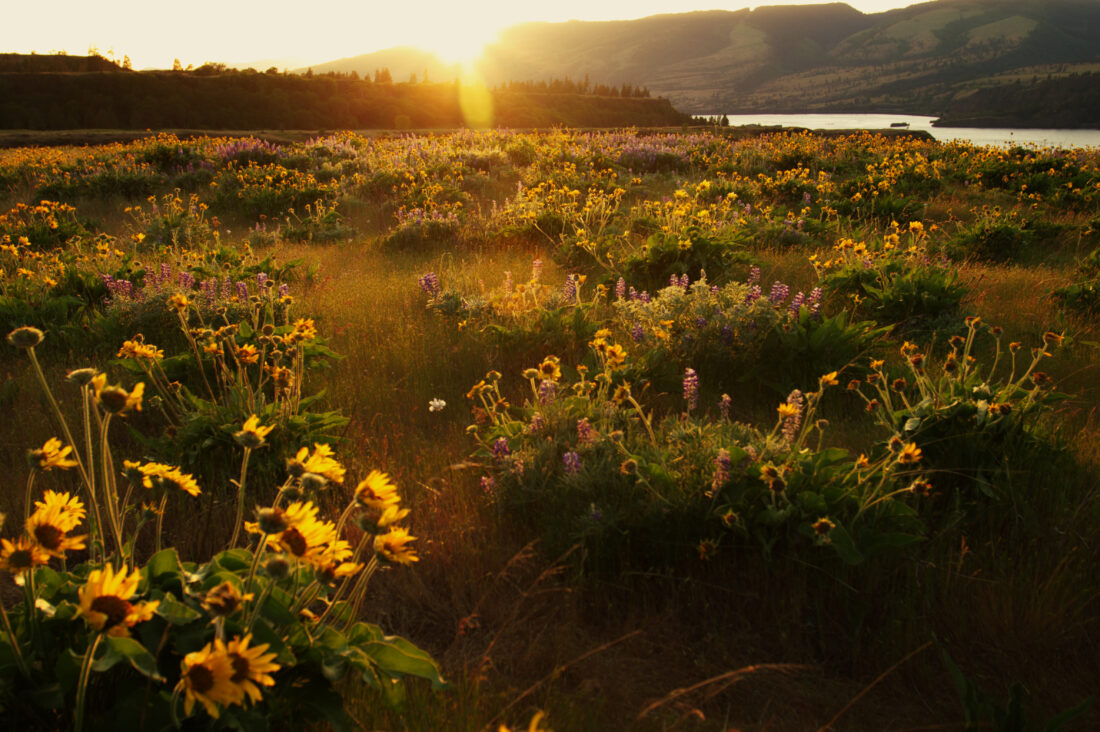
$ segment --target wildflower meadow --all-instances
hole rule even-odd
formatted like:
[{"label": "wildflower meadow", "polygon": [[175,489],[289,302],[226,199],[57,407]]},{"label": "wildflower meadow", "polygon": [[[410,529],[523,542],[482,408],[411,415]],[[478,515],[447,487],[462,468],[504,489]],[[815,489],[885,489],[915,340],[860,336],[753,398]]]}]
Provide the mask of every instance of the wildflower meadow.
[{"label": "wildflower meadow", "polygon": [[0,432],[5,489],[0,492],[0,714],[19,729],[838,730],[1095,728],[1100,660],[1100,418],[1100,150],[973,146],[898,135],[736,134],[712,129],[326,135],[300,142],[158,135],[122,145],[0,149]]}]

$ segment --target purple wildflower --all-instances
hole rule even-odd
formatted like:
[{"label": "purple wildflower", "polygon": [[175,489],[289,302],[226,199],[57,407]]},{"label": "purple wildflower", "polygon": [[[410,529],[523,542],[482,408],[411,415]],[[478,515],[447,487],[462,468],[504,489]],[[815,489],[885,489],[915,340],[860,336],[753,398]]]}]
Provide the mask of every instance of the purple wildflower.
[{"label": "purple wildflower", "polygon": [[753,285],[758,283],[761,275],[760,267],[756,265],[752,265],[749,270],[749,276],[745,284]]},{"label": "purple wildflower", "polygon": [[799,316],[800,311],[805,299],[804,293],[800,291],[792,299],[788,307],[791,315],[796,318]]},{"label": "purple wildflower", "polygon": [[723,393],[719,402],[719,407],[722,418],[728,420],[729,418],[729,412],[732,402],[729,394]]},{"label": "purple wildflower", "polygon": [[248,291],[247,284],[241,280],[236,283],[237,296],[240,302],[246,302],[248,299]]},{"label": "purple wildflower", "polygon": [[530,421],[526,428],[527,433],[536,433],[543,429],[545,425],[545,421],[541,413],[537,412],[532,415],[532,416]]},{"label": "purple wildflower", "polygon": [[582,468],[581,458],[577,452],[573,451],[570,451],[563,454],[562,459],[564,472],[568,474],[575,474],[580,472]]},{"label": "purple wildflower", "polygon": [[617,282],[615,288],[615,293],[618,300],[623,300],[626,294],[626,290],[627,286],[624,278],[620,277]]},{"label": "purple wildflower", "polygon": [[633,324],[630,332],[631,336],[635,343],[641,342],[644,336],[644,329],[640,323],[637,322]]},{"label": "purple wildflower", "polygon": [[686,368],[683,380],[683,397],[687,405],[687,409],[690,413],[697,406],[698,398],[698,377],[694,369]]},{"label": "purple wildflower", "polygon": [[289,293],[289,285],[285,283],[279,285],[278,292],[280,297],[286,297]]},{"label": "purple wildflower", "polygon": [[429,271],[418,279],[419,286],[428,296],[434,298],[439,295],[441,287],[437,275],[433,272]]},{"label": "purple wildflower", "polygon": [[506,438],[500,436],[492,445],[492,452],[495,459],[500,460],[509,455],[511,451]]},{"label": "purple wildflower", "polygon": [[774,305],[780,305],[786,300],[790,293],[790,289],[789,286],[777,280],[773,284],[769,293],[768,298],[769,302]]},{"label": "purple wildflower", "polygon": [[786,400],[787,404],[797,407],[797,412],[793,415],[785,418],[782,427],[782,432],[785,439],[789,442],[793,442],[797,434],[802,421],[804,406],[804,398],[802,392],[796,389],[789,394]]},{"label": "purple wildflower", "polygon": [[538,389],[539,402],[543,405],[548,404],[553,401],[556,395],[557,385],[554,381],[544,379],[540,383]]},{"label": "purple wildflower", "polygon": [[712,481],[711,489],[712,493],[717,491],[728,481],[730,473],[731,461],[729,453],[726,449],[720,448],[714,461],[715,469]]},{"label": "purple wildflower", "polygon": [[480,485],[484,493],[488,494],[492,494],[497,486],[494,478],[490,476],[482,476],[480,479]]},{"label": "purple wildflower", "polygon": [[579,442],[583,444],[591,444],[596,442],[598,436],[596,431],[589,422],[587,418],[583,418],[577,421],[577,430]]}]

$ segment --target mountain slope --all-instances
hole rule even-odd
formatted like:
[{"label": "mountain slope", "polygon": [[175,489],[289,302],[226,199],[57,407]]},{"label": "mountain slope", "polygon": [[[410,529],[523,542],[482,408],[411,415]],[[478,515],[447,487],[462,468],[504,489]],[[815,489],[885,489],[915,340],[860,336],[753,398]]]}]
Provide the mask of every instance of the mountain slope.
[{"label": "mountain slope", "polygon": [[657,16],[627,21],[524,24],[507,30],[483,55],[478,68],[489,83],[568,76],[578,79],[589,75],[593,82],[642,85],[689,112],[809,111],[872,109],[933,113],[945,107],[955,96],[1004,81],[1001,76],[1028,72],[1068,74],[1084,64],[1100,63],[1100,3],[1092,0],[939,0],[881,13],[865,15],[843,3],[802,6],[777,6],[738,11],[709,11]]}]

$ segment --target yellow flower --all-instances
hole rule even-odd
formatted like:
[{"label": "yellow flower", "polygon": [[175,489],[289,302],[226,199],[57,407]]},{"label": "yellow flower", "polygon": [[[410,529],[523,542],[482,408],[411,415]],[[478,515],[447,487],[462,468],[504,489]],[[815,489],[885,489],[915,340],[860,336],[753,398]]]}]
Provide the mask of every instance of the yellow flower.
[{"label": "yellow flower", "polygon": [[235,673],[230,657],[224,647],[215,649],[209,642],[202,650],[187,654],[184,659],[181,680],[185,693],[184,711],[186,715],[190,715],[196,702],[201,703],[211,717],[218,718],[220,713],[220,707],[243,702],[244,690],[231,681]]},{"label": "yellow flower", "polygon": [[72,452],[72,446],[63,447],[59,438],[51,437],[41,449],[31,451],[31,458],[37,461],[39,470],[48,471],[54,468],[65,469],[76,467],[79,463],[66,457]]},{"label": "yellow flower", "polygon": [[274,426],[263,426],[259,424],[259,419],[257,415],[252,415],[246,421],[239,432],[235,433],[234,437],[238,444],[251,449],[255,449],[261,446],[265,443],[266,437],[274,428]]},{"label": "yellow flower", "polygon": [[[131,410],[141,411],[144,388],[144,383],[139,381],[130,392],[118,386],[98,386],[96,393],[96,398],[106,411],[117,414],[122,415]],[[95,388],[100,382],[97,376],[92,382]]]},{"label": "yellow flower", "polygon": [[335,454],[327,444],[315,443],[312,454],[307,447],[301,448],[292,460],[288,462],[288,467],[292,473],[298,476],[304,473],[313,473],[321,475],[331,482],[342,484],[346,471],[342,465],[331,457]]},{"label": "yellow flower", "polygon": [[246,344],[239,347],[236,352],[236,356],[240,363],[245,364],[253,364],[258,362],[259,358],[259,352],[257,348],[250,344]]},{"label": "yellow flower", "polygon": [[249,648],[252,636],[248,634],[241,638],[235,638],[225,645],[218,639],[215,645],[228,657],[233,673],[229,681],[234,684],[255,703],[262,701],[262,694],[257,684],[264,686],[273,686],[275,682],[270,674],[279,670],[280,666],[273,662],[278,654],[265,652],[270,648],[268,643]]},{"label": "yellow flower", "polygon": [[197,496],[202,492],[192,474],[184,474],[179,468],[159,463],[149,463],[141,464],[129,461],[124,461],[124,471],[135,471],[140,475],[140,482],[144,488],[151,489],[158,485],[166,487],[174,487],[193,496]]},{"label": "yellow flower", "polygon": [[613,344],[608,346],[604,354],[607,368],[612,370],[617,369],[625,363],[626,359],[626,352],[622,345],[617,344]]},{"label": "yellow flower", "polygon": [[396,486],[391,482],[387,474],[374,470],[362,481],[357,486],[355,492],[355,498],[362,505],[382,511],[392,506],[396,506],[400,501]]},{"label": "yellow flower", "polygon": [[146,344],[141,340],[139,336],[132,340],[125,341],[116,356],[119,358],[129,358],[139,360],[158,360],[164,358],[164,351],[152,345]]},{"label": "yellow flower", "polygon": [[170,306],[177,310],[178,312],[182,312],[190,306],[191,301],[187,296],[180,294],[173,294],[168,301]]},{"label": "yellow flower", "polygon": [[777,408],[778,413],[781,418],[785,419],[797,416],[800,414],[800,410],[797,405],[786,402],[780,404]]},{"label": "yellow flower", "polygon": [[910,442],[905,444],[902,448],[898,456],[898,462],[902,464],[914,464],[920,461],[922,457],[922,450],[914,443]]},{"label": "yellow flower", "polygon": [[837,372],[833,371],[820,377],[819,383],[823,388],[824,386],[837,385],[838,383],[837,378]]},{"label": "yellow flower", "polygon": [[417,539],[409,535],[407,530],[399,527],[394,527],[386,534],[376,536],[374,544],[374,549],[379,556],[390,562],[404,564],[419,561],[412,547],[407,545]]},{"label": "yellow flower", "polygon": [[36,543],[25,536],[20,536],[14,543],[6,539],[0,539],[1,548],[0,553],[0,569],[7,571],[13,576],[17,584],[23,585],[23,576],[27,571],[48,563],[50,555]]},{"label": "yellow flower", "polygon": [[[72,506],[62,507],[56,504],[38,504],[42,506],[28,518],[25,527],[27,534],[50,556],[65,558],[67,550],[83,550],[85,536],[68,536],[68,532],[78,522]],[[76,501],[80,508],[80,517],[83,517],[83,507]],[[68,500],[68,494],[53,494],[62,496]]]},{"label": "yellow flower", "polygon": [[64,531],[69,532],[78,525],[86,516],[86,511],[82,502],[79,498],[68,493],[58,493],[51,490],[46,490],[43,496],[44,500],[35,502],[36,513],[50,513],[56,516],[56,523]]},{"label": "yellow flower", "polygon": [[541,379],[556,382],[561,378],[560,359],[552,355],[544,358],[538,369]]},{"label": "yellow flower", "polygon": [[[351,554],[346,542],[337,540],[335,525],[331,522],[321,521],[316,518],[318,510],[312,502],[295,502],[286,508],[283,518],[287,527],[281,531],[267,536],[266,543],[277,550],[293,556],[298,559],[317,566],[323,566],[332,561],[337,561]],[[245,523],[246,530],[252,533],[261,533],[258,523]]]},{"label": "yellow flower", "polygon": [[102,570],[93,570],[89,575],[84,586],[78,591],[80,602],[78,614],[83,615],[89,624],[97,630],[116,637],[128,637],[130,628],[139,623],[150,619],[159,605],[159,601],[140,602],[135,605],[130,602],[136,592],[141,579],[140,572],[129,573],[124,566],[116,573],[111,564],[106,564]]}]

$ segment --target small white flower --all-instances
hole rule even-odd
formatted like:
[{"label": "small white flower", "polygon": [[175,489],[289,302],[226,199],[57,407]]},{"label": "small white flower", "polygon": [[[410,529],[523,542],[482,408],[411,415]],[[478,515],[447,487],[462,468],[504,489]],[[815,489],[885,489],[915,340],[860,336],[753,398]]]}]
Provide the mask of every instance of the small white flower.
[{"label": "small white flower", "polygon": [[438,412],[444,409],[446,405],[445,401],[441,399],[436,398],[429,401],[429,412]]}]

